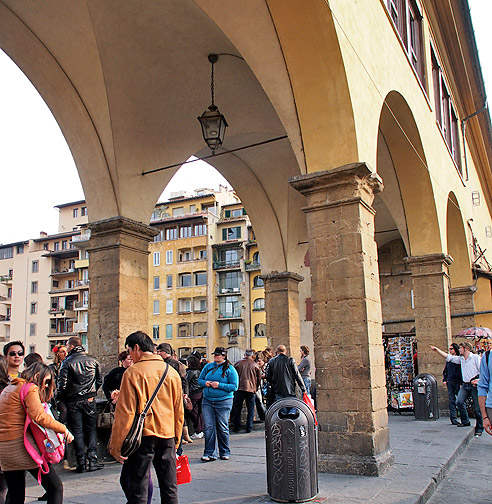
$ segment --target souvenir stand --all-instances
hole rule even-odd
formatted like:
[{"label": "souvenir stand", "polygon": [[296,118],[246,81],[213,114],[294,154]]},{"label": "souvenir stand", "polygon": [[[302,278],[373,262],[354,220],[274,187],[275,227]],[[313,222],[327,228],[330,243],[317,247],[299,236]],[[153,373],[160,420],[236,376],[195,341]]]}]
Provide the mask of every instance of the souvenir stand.
[{"label": "souvenir stand", "polygon": [[416,361],[415,363],[417,349],[415,333],[393,333],[393,334],[383,334],[383,342],[385,353],[386,383],[388,396],[388,409],[399,412],[413,410],[413,380],[416,375]]}]

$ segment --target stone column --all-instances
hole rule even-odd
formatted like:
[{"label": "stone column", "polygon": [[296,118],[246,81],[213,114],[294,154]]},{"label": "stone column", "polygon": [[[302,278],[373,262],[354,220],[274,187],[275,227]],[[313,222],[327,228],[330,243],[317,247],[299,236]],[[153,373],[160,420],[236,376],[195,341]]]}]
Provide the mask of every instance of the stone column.
[{"label": "stone column", "polygon": [[477,290],[475,284],[470,286],[455,287],[449,289],[450,303],[452,336],[455,336],[459,331],[476,325],[474,311],[475,313],[474,295]]},{"label": "stone column", "polygon": [[434,345],[447,352],[451,341],[451,317],[449,295],[449,267],[453,261],[451,257],[442,253],[408,257],[404,259],[408,264],[412,274],[415,322],[418,357],[418,372],[432,374],[437,380],[439,392],[439,410],[448,411],[447,391],[442,385],[442,373],[445,363],[444,359],[437,353],[430,350],[430,345]]},{"label": "stone column", "polygon": [[88,224],[91,230],[89,271],[90,285],[90,302],[88,336],[90,353],[97,357],[106,371],[116,364],[118,353],[123,350],[125,338],[131,333],[137,330],[148,332],[148,243],[157,232],[151,227],[124,217],[119,216]]},{"label": "stone column", "polygon": [[298,286],[299,282],[303,280],[302,276],[292,272],[273,272],[269,274],[261,276],[264,281],[266,318],[266,330],[268,343],[274,349],[281,344],[287,346],[288,354],[298,360],[300,341],[299,295]]},{"label": "stone column", "polygon": [[290,180],[292,186],[306,196],[308,205],[303,209],[306,214],[311,265],[314,333],[314,343],[319,429],[319,451],[318,466],[322,471],[364,475],[382,475],[394,461],[389,444],[389,438],[382,329],[381,302],[380,298],[377,248],[374,238],[374,210],[371,206],[376,192],[382,191],[382,180],[363,163],[355,163],[332,170],[295,177]]}]

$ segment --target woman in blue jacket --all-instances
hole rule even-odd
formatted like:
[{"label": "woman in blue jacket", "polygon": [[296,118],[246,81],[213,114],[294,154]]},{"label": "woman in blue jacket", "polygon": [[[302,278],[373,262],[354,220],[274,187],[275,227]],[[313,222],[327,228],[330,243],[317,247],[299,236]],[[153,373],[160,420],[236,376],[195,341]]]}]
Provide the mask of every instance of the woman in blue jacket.
[{"label": "woman in blue jacket", "polygon": [[229,440],[229,418],[233,402],[233,394],[238,388],[239,378],[236,370],[227,359],[227,353],[224,347],[217,347],[214,352],[214,362],[205,365],[198,379],[198,384],[203,387],[202,410],[204,425],[205,449],[200,461],[209,462],[217,460],[217,443],[219,455],[222,460],[229,460],[230,455]]}]

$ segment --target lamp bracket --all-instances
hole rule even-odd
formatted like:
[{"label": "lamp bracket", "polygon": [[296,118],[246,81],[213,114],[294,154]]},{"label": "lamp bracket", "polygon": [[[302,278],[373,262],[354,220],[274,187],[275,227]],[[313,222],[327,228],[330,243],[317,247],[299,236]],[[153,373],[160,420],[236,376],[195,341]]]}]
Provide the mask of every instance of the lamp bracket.
[{"label": "lamp bracket", "polygon": [[211,64],[215,64],[218,60],[218,55],[212,53],[208,55],[208,60]]}]

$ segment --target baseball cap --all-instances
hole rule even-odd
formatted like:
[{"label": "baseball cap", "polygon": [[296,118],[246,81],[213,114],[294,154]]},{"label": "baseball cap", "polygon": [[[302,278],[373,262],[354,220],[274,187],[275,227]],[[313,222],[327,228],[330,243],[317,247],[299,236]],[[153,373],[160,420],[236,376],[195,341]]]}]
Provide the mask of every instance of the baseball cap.
[{"label": "baseball cap", "polygon": [[215,355],[222,355],[226,357],[227,357],[227,352],[225,348],[223,347],[216,347],[213,353]]},{"label": "baseball cap", "polygon": [[158,351],[162,351],[170,355],[172,355],[173,351],[172,346],[168,343],[162,343],[158,345],[157,348]]}]

